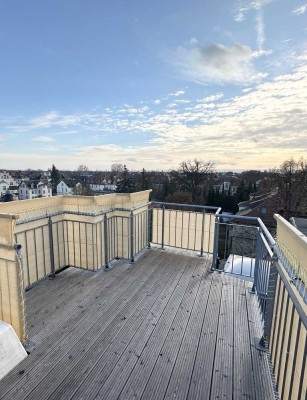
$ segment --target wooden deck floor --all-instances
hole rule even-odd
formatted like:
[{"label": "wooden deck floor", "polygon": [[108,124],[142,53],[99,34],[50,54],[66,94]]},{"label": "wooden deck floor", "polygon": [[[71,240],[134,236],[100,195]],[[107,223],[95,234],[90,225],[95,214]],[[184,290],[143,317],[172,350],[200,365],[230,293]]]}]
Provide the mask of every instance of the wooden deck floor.
[{"label": "wooden deck floor", "polygon": [[37,348],[0,383],[0,399],[7,399],[126,399],[270,399],[274,399],[266,356],[255,348],[255,338],[259,337],[257,308],[254,297],[248,293],[246,282],[217,274],[208,273],[208,260],[188,251],[151,249],[147,251],[131,266],[128,262],[118,261],[109,272],[101,271],[96,273],[69,268],[57,276],[55,280],[44,280],[27,293],[27,311],[29,338],[37,343]]}]

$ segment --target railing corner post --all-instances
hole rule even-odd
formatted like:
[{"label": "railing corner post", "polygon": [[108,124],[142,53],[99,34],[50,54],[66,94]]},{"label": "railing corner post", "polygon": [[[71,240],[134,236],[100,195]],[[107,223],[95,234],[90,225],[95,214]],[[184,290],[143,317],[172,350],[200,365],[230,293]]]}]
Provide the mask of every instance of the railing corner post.
[{"label": "railing corner post", "polygon": [[212,263],[211,267],[211,271],[213,271],[217,268],[218,258],[218,252],[219,234],[219,230],[220,218],[217,214],[215,217],[215,225],[214,236],[213,255]]},{"label": "railing corner post", "polygon": [[274,307],[275,297],[277,282],[277,276],[278,272],[277,270],[276,263],[278,263],[278,257],[274,251],[271,259],[271,263],[269,275],[268,290],[264,313],[263,312],[264,318],[264,337],[270,340],[270,336],[274,312]]}]

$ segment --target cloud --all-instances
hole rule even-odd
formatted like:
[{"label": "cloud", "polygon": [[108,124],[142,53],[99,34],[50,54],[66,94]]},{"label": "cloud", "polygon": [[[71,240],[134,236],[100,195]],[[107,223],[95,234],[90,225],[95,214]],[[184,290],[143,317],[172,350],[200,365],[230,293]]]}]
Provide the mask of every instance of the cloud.
[{"label": "cloud", "polygon": [[181,90],[171,93],[169,93],[168,96],[176,96],[174,97],[180,96],[185,94],[185,91]]},{"label": "cloud", "polygon": [[249,3],[243,7],[239,7],[236,14],[234,18],[237,22],[241,22],[245,20],[247,14],[252,10],[256,10],[256,23],[257,41],[258,49],[257,56],[270,54],[273,51],[264,50],[265,39],[265,28],[262,9],[264,6],[270,3],[275,0],[254,0]]},{"label": "cloud", "polygon": [[307,10],[307,3],[306,3],[301,6],[297,8],[292,11],[294,14],[299,15],[304,14]]},{"label": "cloud", "polygon": [[55,141],[55,139],[49,136],[39,136],[32,138],[33,141],[42,142],[51,142]]},{"label": "cloud", "polygon": [[71,130],[67,131],[59,131],[54,134],[58,135],[70,135],[78,133],[78,131],[76,130]]},{"label": "cloud", "polygon": [[65,127],[69,125],[77,125],[80,120],[79,116],[73,115],[64,116],[55,111],[51,111],[51,112],[41,116],[30,119],[29,124],[29,128],[32,129],[36,129],[47,128],[55,126],[60,126]]},{"label": "cloud", "polygon": [[249,11],[254,10],[259,10],[266,5],[271,3],[276,0],[254,0],[256,1],[251,1],[243,6],[238,7],[238,8],[234,17],[234,19],[238,22],[244,21],[246,16]]},{"label": "cloud", "polygon": [[253,54],[252,50],[247,46],[239,44],[234,44],[228,47],[220,44],[213,44],[207,47],[186,48],[182,47],[178,48],[174,55],[173,60],[174,64],[185,78],[200,84],[215,83],[225,83],[241,84],[252,80],[259,79],[262,75],[257,73],[254,69],[252,62]]},{"label": "cloud", "polygon": [[161,103],[161,100],[159,99],[157,99],[152,102],[157,105]]},{"label": "cloud", "polygon": [[[107,169],[120,156],[122,162],[133,162],[133,168],[164,169],[175,167],[183,160],[197,158],[217,161],[216,168],[251,169],[257,168],[261,169],[276,167],[284,160],[290,157],[298,158],[307,153],[307,97],[307,73],[306,54],[301,54],[291,72],[267,81],[248,85],[234,98],[220,92],[210,92],[210,88],[206,87],[206,97],[199,96],[193,99],[189,96],[189,104],[180,101],[180,97],[171,98],[179,106],[174,109],[167,108],[170,100],[157,109],[151,101],[151,109],[129,115],[129,109],[142,109],[134,105],[128,106],[126,114],[119,112],[123,107],[112,107],[112,114],[102,111],[98,113],[80,113],[78,116],[84,140],[72,143],[69,149],[64,148],[66,137],[56,136],[57,142],[40,144],[45,151],[43,156],[33,155],[33,146],[29,145],[15,150],[21,154],[13,156],[9,146],[5,147],[6,142],[1,143],[1,158],[8,168],[14,168],[20,163],[20,168],[49,167],[53,162],[61,169],[74,169],[82,163],[93,169]],[[49,127],[39,133],[49,136]],[[104,139],[106,132],[111,132],[114,136]],[[57,115],[55,121],[62,119],[63,115]],[[1,134],[9,135],[2,128]],[[74,121],[73,114],[70,119]],[[136,135],[130,140],[132,134]]]}]

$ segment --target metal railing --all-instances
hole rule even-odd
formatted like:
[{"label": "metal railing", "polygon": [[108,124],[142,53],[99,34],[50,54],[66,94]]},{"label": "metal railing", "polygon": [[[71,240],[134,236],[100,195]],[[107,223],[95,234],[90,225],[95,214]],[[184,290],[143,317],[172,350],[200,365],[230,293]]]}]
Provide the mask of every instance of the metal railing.
[{"label": "metal railing", "polygon": [[215,213],[221,212],[219,207],[199,206],[184,204],[170,203],[154,202],[152,205],[152,237],[151,241],[155,244],[159,244],[163,248],[166,246],[199,251],[201,256],[205,253],[213,253]]},{"label": "metal railing", "polygon": [[251,292],[256,294],[261,314],[263,335],[260,342],[266,352],[269,348],[279,393],[283,396],[289,393],[291,398],[300,398],[293,395],[303,396],[306,392],[304,377],[306,366],[306,339],[307,319],[305,310],[306,296],[300,296],[296,290],[302,288],[303,282],[293,282],[293,277],[287,273],[287,257],[281,250],[268,230],[259,218],[222,214],[220,208],[171,203],[152,202],[131,209],[117,208],[101,212],[87,213],[65,212],[38,219],[24,221],[16,226],[15,241],[22,245],[24,278],[26,287],[30,286],[38,280],[48,275],[53,275],[65,265],[94,270],[104,267],[108,269],[111,261],[117,258],[125,258],[134,262],[136,254],[153,243],[163,247],[168,246],[197,251],[201,256],[205,253],[212,254],[211,270],[240,277],[252,282]]}]

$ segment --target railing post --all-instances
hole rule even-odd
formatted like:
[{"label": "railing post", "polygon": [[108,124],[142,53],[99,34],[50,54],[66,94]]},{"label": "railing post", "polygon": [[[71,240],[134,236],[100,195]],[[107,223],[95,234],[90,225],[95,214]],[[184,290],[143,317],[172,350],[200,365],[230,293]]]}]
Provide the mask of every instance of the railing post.
[{"label": "railing post", "polygon": [[200,257],[202,257],[204,252],[203,250],[204,234],[205,218],[205,210],[203,210],[202,213],[202,225],[201,238],[201,242]]},{"label": "railing post", "polygon": [[251,290],[249,292],[255,294],[257,288],[258,280],[258,276],[260,263],[261,257],[261,233],[262,231],[260,227],[258,229],[256,245],[255,264],[254,272],[253,285]]},{"label": "railing post", "polygon": [[50,254],[51,273],[51,275],[50,276],[54,278],[55,276],[55,271],[54,252],[54,248],[53,237],[52,220],[50,216],[48,220],[49,236]]},{"label": "railing post", "polygon": [[152,230],[152,225],[151,221],[152,215],[152,209],[150,205],[148,205],[147,216],[147,239],[148,243],[147,247],[150,248],[151,248],[151,243],[152,233],[151,228]]},{"label": "railing post", "polygon": [[162,211],[162,235],[161,248],[164,249],[164,232],[165,216],[165,206],[163,206]]},{"label": "railing post", "polygon": [[130,248],[131,262],[134,262],[134,213],[132,209],[130,212]]},{"label": "railing post", "polygon": [[277,282],[277,276],[278,272],[276,267],[276,263],[278,263],[278,257],[274,251],[271,261],[270,271],[269,276],[268,291],[265,308],[264,313],[263,311],[264,317],[264,337],[270,340],[270,336],[273,318],[274,306],[275,297]]},{"label": "railing post", "polygon": [[215,217],[215,222],[214,239],[213,256],[211,268],[211,271],[213,271],[216,269],[218,257],[218,253],[219,235],[219,222],[220,218],[217,214]]},{"label": "railing post", "polygon": [[108,220],[107,213],[105,213],[104,216],[104,221],[103,219],[104,227],[104,245],[105,261],[105,265],[104,269],[107,270],[109,270],[108,247]]}]

